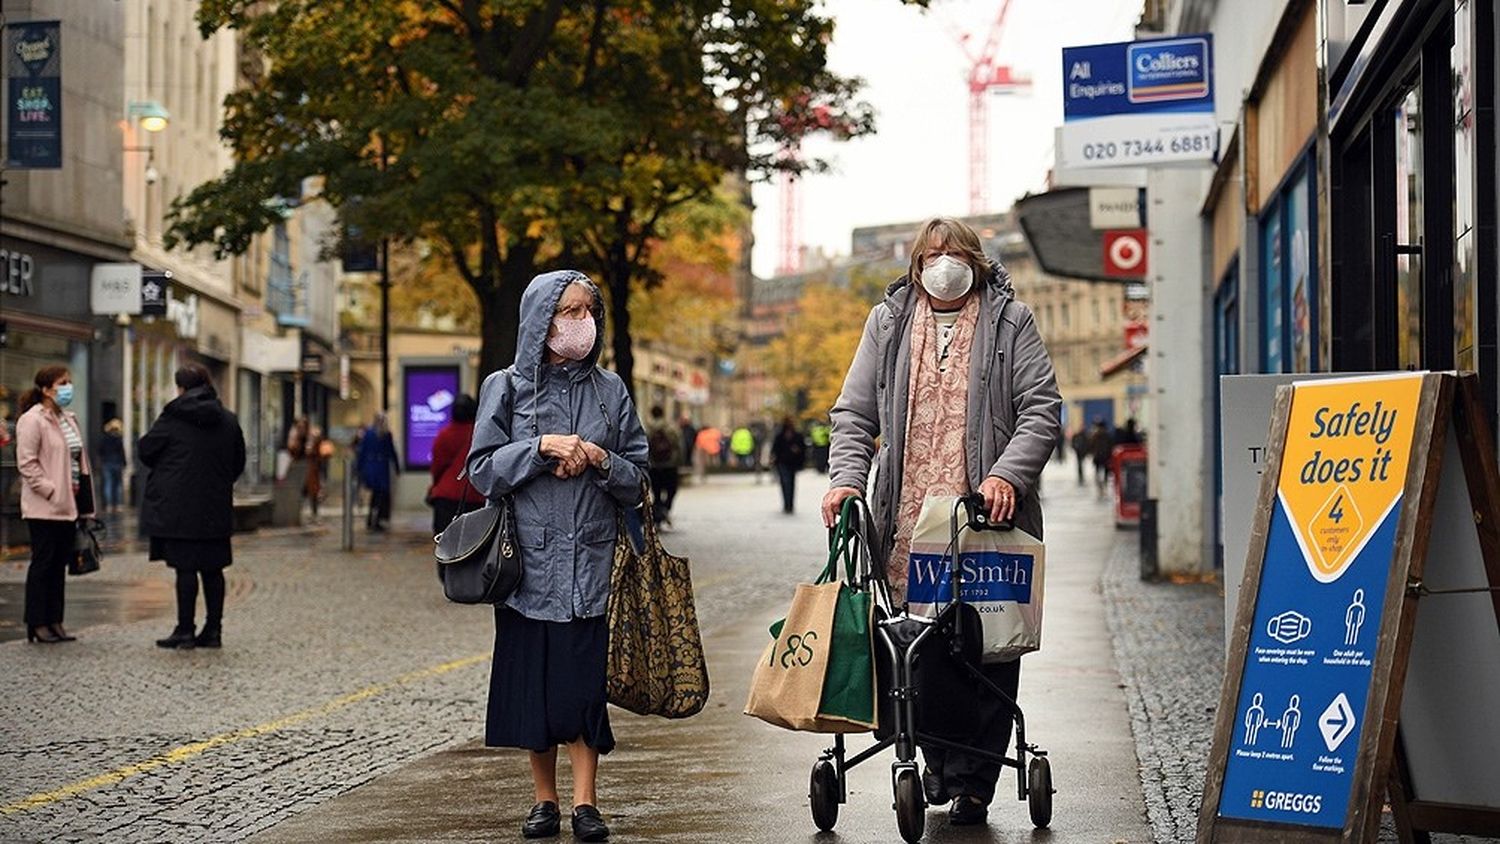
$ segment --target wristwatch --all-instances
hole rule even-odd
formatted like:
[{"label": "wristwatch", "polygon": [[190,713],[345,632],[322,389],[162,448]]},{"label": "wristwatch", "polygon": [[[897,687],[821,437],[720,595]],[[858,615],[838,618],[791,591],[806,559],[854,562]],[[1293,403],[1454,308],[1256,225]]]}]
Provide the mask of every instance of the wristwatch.
[{"label": "wristwatch", "polygon": [[600,472],[609,473],[611,462],[611,457],[610,453],[606,451],[603,459],[598,467]]}]

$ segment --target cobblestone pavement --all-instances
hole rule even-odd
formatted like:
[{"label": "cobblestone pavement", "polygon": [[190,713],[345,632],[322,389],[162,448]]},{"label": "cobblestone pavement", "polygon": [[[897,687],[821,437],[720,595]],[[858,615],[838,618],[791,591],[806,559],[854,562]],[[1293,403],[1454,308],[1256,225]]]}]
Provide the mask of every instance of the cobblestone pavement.
[{"label": "cobblestone pavement", "polygon": [[[473,746],[482,726],[492,625],[486,610],[445,603],[434,579],[422,514],[409,514],[403,532],[375,538],[361,532],[356,554],[337,551],[337,530],[237,539],[222,651],[162,652],[150,643],[173,626],[168,606],[158,616],[74,624],[81,642],[57,646],[1,644],[0,841],[233,841],[266,833],[266,840],[298,841],[337,805],[424,769],[447,776],[451,757],[470,758],[482,775],[475,784],[443,778],[388,833],[362,840],[436,840],[450,794],[468,789],[481,808],[478,834],[455,832],[447,840],[507,839],[527,780],[519,760]],[[780,515],[775,484],[728,476],[684,491],[667,546],[693,558],[699,609],[715,675],[716,703],[691,734],[680,724],[621,716],[622,747],[604,768],[605,788],[634,795],[614,816],[638,840],[704,840],[693,820],[729,804],[753,814],[760,831],[744,840],[813,839],[806,811],[806,770],[825,738],[783,733],[738,715],[750,669],[764,640],[764,623],[784,607],[792,581],[810,576],[823,535],[814,511],[825,481],[807,472],[800,483],[798,515]],[[1033,739],[1051,750],[1058,782],[1057,841],[1148,841],[1120,678],[1111,663],[1097,584],[1113,534],[1102,528],[1103,504],[1059,498],[1048,502],[1052,548],[1048,649],[1027,659],[1022,695]],[[887,761],[876,760],[851,780],[851,811],[840,822],[840,841],[888,840],[892,835]],[[113,555],[95,582],[128,603],[133,590],[159,592],[171,574],[139,553]],[[1024,807],[1005,798],[990,829],[960,834],[933,813],[934,841],[1032,841]],[[0,566],[0,584],[20,581],[24,567]],[[740,814],[722,816],[725,835],[739,833]],[[351,840],[343,834],[321,832],[323,840]]]}]

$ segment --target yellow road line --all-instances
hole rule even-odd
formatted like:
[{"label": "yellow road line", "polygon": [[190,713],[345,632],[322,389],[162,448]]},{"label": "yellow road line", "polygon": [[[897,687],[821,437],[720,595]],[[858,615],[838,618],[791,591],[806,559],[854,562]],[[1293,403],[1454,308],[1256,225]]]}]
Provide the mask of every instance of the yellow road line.
[{"label": "yellow road line", "polygon": [[182,763],[218,747],[282,730],[328,714],[392,690],[469,666],[490,658],[490,653],[471,656],[401,675],[388,682],[372,685],[311,708],[265,723],[215,735],[207,739],[179,746],[156,756],[45,792],[36,793],[16,802],[0,807],[0,816],[16,814],[56,802],[80,793],[105,787],[158,768]]}]

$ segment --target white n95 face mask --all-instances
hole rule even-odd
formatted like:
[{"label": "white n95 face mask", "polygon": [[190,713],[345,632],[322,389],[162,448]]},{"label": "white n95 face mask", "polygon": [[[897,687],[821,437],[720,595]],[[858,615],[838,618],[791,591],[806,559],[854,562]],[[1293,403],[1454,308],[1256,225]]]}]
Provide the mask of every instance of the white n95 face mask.
[{"label": "white n95 face mask", "polygon": [[938,299],[948,301],[959,299],[969,292],[973,284],[973,270],[969,265],[950,255],[942,255],[927,264],[922,270],[920,279],[923,286],[929,294]]}]

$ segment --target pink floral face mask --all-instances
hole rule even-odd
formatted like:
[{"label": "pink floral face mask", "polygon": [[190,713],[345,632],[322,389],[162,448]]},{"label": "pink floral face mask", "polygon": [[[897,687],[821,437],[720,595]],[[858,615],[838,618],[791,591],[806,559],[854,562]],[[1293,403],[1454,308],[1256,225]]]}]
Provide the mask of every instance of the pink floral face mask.
[{"label": "pink floral face mask", "polygon": [[584,359],[593,348],[597,334],[597,327],[592,315],[581,318],[573,319],[558,317],[552,323],[554,329],[548,338],[547,343],[548,348],[559,356],[575,361]]}]

